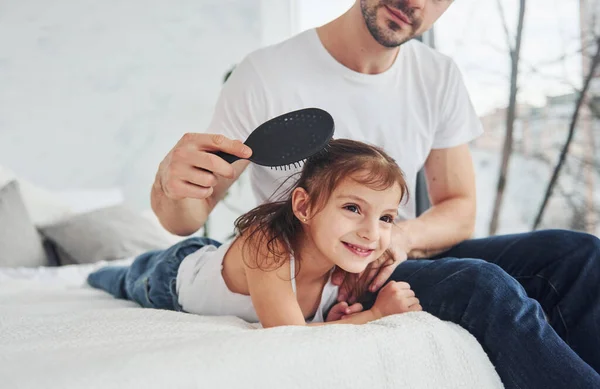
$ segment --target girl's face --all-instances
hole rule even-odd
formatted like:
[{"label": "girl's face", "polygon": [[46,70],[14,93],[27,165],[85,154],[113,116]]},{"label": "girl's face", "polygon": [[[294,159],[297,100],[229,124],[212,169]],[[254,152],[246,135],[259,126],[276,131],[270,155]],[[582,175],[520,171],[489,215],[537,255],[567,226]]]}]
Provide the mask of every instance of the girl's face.
[{"label": "girl's face", "polygon": [[315,244],[317,251],[335,265],[350,273],[359,273],[365,270],[368,264],[380,257],[388,248],[390,244],[393,222],[397,215],[397,211],[402,195],[400,186],[396,184],[386,190],[376,190],[357,182],[350,177],[341,182],[333,192],[322,210],[313,215],[309,214],[305,226],[305,230]]}]

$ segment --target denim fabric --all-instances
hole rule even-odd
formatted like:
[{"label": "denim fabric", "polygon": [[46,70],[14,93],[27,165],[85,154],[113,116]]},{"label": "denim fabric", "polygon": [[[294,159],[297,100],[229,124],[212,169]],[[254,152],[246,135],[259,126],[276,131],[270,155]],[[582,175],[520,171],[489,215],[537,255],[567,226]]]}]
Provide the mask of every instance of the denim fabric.
[{"label": "denim fabric", "polygon": [[[523,234],[501,236],[466,241],[431,260],[410,260],[399,265],[390,280],[409,282],[425,310],[441,319],[458,323],[478,339],[494,364],[506,388],[534,389],[538,388],[577,389],[600,388],[600,302],[600,241],[592,235],[564,230],[546,230]],[[365,308],[369,308],[376,296],[372,295],[365,301]]]},{"label": "denim fabric", "polygon": [[99,269],[88,276],[88,283],[95,288],[103,289],[117,298],[131,300],[146,308],[151,308],[181,311],[182,309],[178,302],[176,287],[176,282],[179,266],[185,257],[207,245],[212,245],[219,247],[220,243],[212,239],[200,237],[193,237],[182,241],[165,250],[157,250],[145,253],[135,258],[130,266],[110,266]]}]

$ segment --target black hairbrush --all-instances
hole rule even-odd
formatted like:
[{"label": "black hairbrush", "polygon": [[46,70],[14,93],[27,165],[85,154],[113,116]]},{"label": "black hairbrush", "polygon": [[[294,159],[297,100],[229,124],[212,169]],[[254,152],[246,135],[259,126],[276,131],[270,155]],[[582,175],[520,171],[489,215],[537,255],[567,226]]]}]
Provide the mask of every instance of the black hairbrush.
[{"label": "black hairbrush", "polygon": [[[318,108],[306,108],[281,115],[269,120],[258,127],[250,134],[244,143],[252,149],[252,155],[247,160],[262,166],[286,169],[290,165],[295,165],[323,149],[332,138],[334,131],[334,120],[328,112]],[[223,152],[214,152],[218,156],[230,163],[242,158]]]}]

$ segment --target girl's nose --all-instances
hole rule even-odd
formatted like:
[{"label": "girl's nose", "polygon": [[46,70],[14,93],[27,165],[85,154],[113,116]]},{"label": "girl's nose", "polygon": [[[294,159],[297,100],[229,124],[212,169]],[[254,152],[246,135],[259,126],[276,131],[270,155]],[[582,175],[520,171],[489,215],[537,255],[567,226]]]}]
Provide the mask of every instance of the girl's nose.
[{"label": "girl's nose", "polygon": [[358,235],[363,239],[371,242],[377,240],[379,236],[379,221],[378,219],[374,221],[373,220],[365,219],[358,231]]}]

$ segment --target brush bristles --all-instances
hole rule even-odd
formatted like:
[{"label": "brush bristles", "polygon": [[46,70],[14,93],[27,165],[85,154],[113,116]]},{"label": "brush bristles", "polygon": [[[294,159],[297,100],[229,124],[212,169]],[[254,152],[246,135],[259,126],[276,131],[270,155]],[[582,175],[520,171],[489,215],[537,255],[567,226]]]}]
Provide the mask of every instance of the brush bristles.
[{"label": "brush bristles", "polygon": [[271,169],[276,170],[280,170],[285,171],[292,170],[292,167],[297,168],[301,168],[304,163],[306,160],[305,158],[304,160],[298,161],[288,165],[278,166],[271,167]]}]

